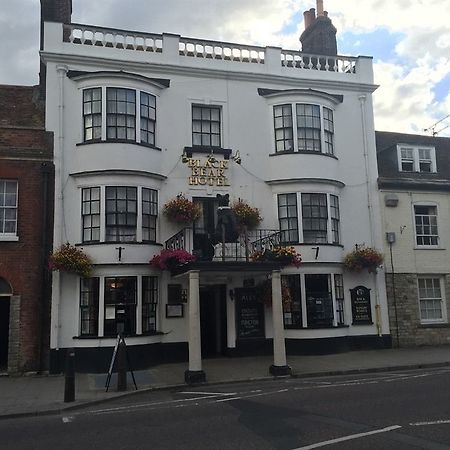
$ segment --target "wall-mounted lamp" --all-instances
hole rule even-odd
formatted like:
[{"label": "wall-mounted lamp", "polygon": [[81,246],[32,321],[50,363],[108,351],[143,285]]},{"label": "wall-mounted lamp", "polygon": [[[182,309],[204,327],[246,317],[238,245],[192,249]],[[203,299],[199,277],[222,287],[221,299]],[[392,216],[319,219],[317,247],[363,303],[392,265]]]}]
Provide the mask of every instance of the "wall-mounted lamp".
[{"label": "wall-mounted lamp", "polygon": [[231,289],[229,291],[229,296],[231,301],[234,301],[235,295],[234,291],[235,290]]},{"label": "wall-mounted lamp", "polygon": [[232,155],[232,160],[236,163],[240,165],[242,161],[241,158],[239,150],[237,150],[234,155],[233,157]]},{"label": "wall-mounted lamp", "polygon": [[183,150],[182,157],[182,163],[187,163],[189,159],[187,155],[186,150]]}]

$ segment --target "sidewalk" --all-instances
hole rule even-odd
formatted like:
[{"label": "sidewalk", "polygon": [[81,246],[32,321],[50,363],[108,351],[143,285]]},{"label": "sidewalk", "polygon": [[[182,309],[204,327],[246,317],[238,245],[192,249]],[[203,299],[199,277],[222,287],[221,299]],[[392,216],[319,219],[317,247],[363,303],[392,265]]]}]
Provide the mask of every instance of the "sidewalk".
[{"label": "sidewalk", "polygon": [[[88,404],[105,401],[135,392],[130,377],[126,393],[115,393],[115,375],[111,382],[110,391],[106,393],[104,387],[106,378],[106,374],[76,374],[76,402],[64,403],[64,376],[22,376],[18,377],[0,376],[0,418],[39,414],[47,414]],[[329,355],[307,356],[289,356],[288,361],[294,376],[302,377],[316,375],[331,375],[411,368],[450,366],[450,346],[397,349],[358,351]],[[257,379],[271,378],[268,371],[273,359],[268,356],[257,357],[208,359],[203,361],[203,367],[209,384]],[[134,372],[139,390],[134,395],[145,389],[159,389],[183,385],[184,372],[187,368],[187,363],[158,365],[150,369]]]}]

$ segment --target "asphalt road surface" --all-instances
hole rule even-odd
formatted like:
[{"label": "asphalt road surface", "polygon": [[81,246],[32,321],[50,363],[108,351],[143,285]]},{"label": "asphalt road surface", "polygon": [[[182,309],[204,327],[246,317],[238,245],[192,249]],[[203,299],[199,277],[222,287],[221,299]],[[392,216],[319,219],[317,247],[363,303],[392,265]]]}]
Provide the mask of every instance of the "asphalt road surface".
[{"label": "asphalt road surface", "polygon": [[322,448],[333,449],[434,449],[450,449],[450,367],[426,370],[394,372],[336,377],[301,379],[286,378],[270,381],[189,388],[174,391],[144,392],[126,398],[61,415],[5,420],[0,420],[0,449],[112,449],[196,449],[256,449],[261,450],[272,449],[289,450]]}]

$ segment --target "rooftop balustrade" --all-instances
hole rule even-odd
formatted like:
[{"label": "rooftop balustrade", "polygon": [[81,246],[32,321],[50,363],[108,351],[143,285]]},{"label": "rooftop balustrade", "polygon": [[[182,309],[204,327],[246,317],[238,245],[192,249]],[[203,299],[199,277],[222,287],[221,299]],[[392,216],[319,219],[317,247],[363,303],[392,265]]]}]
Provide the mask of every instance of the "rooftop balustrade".
[{"label": "rooftop balustrade", "polygon": [[215,62],[221,61],[236,65],[236,70],[246,65],[254,67],[262,67],[266,73],[278,73],[282,71],[294,74],[304,71],[318,71],[345,74],[349,76],[354,76],[360,68],[362,57],[312,55],[293,50],[286,50],[275,47],[263,47],[219,41],[206,40],[184,37],[172,34],[154,34],[78,24],[64,24],[62,34],[64,42],[81,46],[102,47],[122,50],[128,52],[138,52],[150,55],[161,54],[163,61],[188,65],[189,61],[199,60],[210,61],[211,68],[218,68],[211,65]]}]

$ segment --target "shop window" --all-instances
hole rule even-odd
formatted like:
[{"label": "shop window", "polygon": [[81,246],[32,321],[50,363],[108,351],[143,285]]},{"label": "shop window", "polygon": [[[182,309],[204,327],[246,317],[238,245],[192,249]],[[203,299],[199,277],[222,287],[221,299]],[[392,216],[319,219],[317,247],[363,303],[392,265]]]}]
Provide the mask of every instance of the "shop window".
[{"label": "shop window", "polygon": [[119,334],[132,335],[136,333],[136,316],[137,294],[137,277],[105,277],[104,310],[104,336],[115,336]]},{"label": "shop window", "polygon": [[157,277],[143,276],[142,279],[142,332],[145,333],[155,332],[157,328],[156,316],[158,296],[158,281]]},{"label": "shop window", "polygon": [[99,278],[94,277],[92,278],[85,278],[80,280],[80,323],[81,325],[80,334],[84,336],[98,336],[98,319],[99,297]]},{"label": "shop window", "polygon": [[302,328],[302,318],[301,295],[300,275],[282,275],[282,280],[283,290],[287,288],[290,294],[290,301],[286,302],[286,301],[283,302],[283,306],[284,328],[289,329]]},{"label": "shop window", "polygon": [[330,283],[330,275],[326,274],[305,274],[306,305],[307,311],[307,319],[308,327],[329,327],[333,326],[334,313],[333,308],[332,293]]}]

